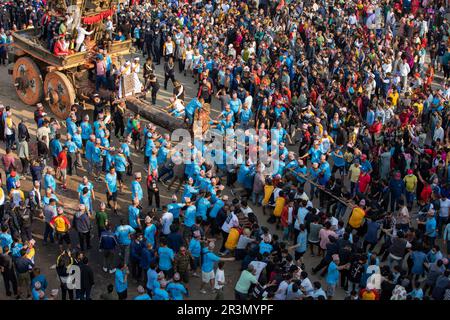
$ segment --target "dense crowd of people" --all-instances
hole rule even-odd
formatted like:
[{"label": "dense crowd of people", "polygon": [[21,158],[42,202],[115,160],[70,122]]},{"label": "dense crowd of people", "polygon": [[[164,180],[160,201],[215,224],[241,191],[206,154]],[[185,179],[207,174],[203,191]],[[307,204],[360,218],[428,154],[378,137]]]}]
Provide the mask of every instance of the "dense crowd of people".
[{"label": "dense crowd of people", "polygon": [[[125,100],[104,101],[98,94],[93,97],[94,110],[93,119],[74,104],[64,126],[46,114],[39,103],[35,112],[37,150],[31,150],[29,143],[33,141],[23,120],[15,126],[12,108],[0,106],[6,151],[2,158],[6,179],[0,191],[1,247],[0,264],[7,296],[38,299],[57,299],[60,292],[49,289],[46,276],[34,262],[39,248],[30,231],[37,217],[44,219],[43,245],[59,244],[54,249],[62,299],[90,299],[95,279],[90,257],[101,252],[103,273],[115,275],[101,299],[127,299],[130,277],[139,283],[134,300],[182,300],[196,290],[224,299],[226,261],[239,261],[242,273],[233,285],[236,300],[319,300],[339,297],[352,300],[450,300],[450,232],[449,215],[450,199],[448,101],[450,96],[449,31],[447,2],[434,0],[318,1],[170,1],[157,2],[139,1],[117,7],[113,15],[103,20],[106,42],[132,39],[137,52],[144,56],[144,64],[137,58],[116,67],[108,53],[103,38],[83,49],[91,31],[84,25],[66,27],[71,17],[53,18],[41,1],[4,5],[0,20],[0,45],[10,42],[6,33],[31,26],[40,30],[41,38],[56,55],[94,49],[96,91],[103,87],[119,98],[124,98],[123,76],[133,74],[134,94],[150,95],[155,105],[159,86],[155,65],[164,64],[164,90],[172,81],[173,95],[165,111],[191,125],[196,111],[215,103],[221,106],[218,116],[211,114],[210,129],[229,137],[239,129],[255,129],[259,137],[246,133],[246,153],[267,148],[277,171],[266,173],[267,164],[257,159],[236,160],[236,149],[215,150],[215,162],[204,155],[211,151],[209,143],[191,142],[188,150],[180,151],[169,135],[161,133],[154,124],[145,124],[137,114],[128,113]],[[79,202],[73,215],[57,196],[69,190],[71,175],[85,175],[76,189]],[[198,85],[197,96],[186,102],[181,75],[193,77],[192,84]],[[132,156],[144,154],[144,173],[134,170]],[[127,189],[132,192],[127,206],[119,209],[117,197]],[[71,271],[75,265],[81,276],[81,287],[73,288]],[[162,185],[170,192],[175,187],[170,203],[159,197]],[[33,181],[32,190],[22,190],[23,178]],[[191,277],[201,277],[201,288],[190,286]],[[316,266],[309,263],[315,255],[321,258]],[[106,202],[100,202],[98,194],[106,192]],[[0,46],[0,53],[6,56],[7,46]],[[72,36],[72,44],[59,43]],[[67,33],[67,29],[76,30],[76,37]]]}]

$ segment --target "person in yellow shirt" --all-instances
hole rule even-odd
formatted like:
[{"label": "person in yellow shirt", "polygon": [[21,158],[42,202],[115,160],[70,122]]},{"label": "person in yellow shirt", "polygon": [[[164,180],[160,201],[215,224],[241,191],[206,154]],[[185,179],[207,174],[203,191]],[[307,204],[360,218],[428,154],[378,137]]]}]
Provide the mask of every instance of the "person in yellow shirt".
[{"label": "person in yellow shirt", "polygon": [[350,167],[348,173],[348,175],[350,179],[351,193],[351,194],[353,198],[356,194],[357,190],[357,184],[361,171],[359,160],[355,160],[353,164]]},{"label": "person in yellow shirt", "polygon": [[362,199],[359,203],[359,205],[354,207],[350,215],[348,223],[349,226],[354,229],[357,230],[363,226],[366,213],[364,209],[365,204],[366,204],[364,199]]},{"label": "person in yellow shirt", "polygon": [[264,188],[264,195],[262,203],[263,209],[263,214],[265,214],[265,213],[266,205],[267,207],[270,203],[270,200],[272,196],[274,190],[274,186],[271,180],[269,179],[267,179]]},{"label": "person in yellow shirt", "polygon": [[276,219],[276,228],[279,229],[281,220],[281,215],[286,203],[286,199],[284,196],[284,192],[282,191],[280,191],[279,195],[275,202],[275,206],[274,208],[273,215]]},{"label": "person in yellow shirt", "polygon": [[392,92],[388,95],[388,99],[390,99],[392,103],[392,106],[396,107],[398,103],[399,98],[399,94],[396,88],[393,88]]},{"label": "person in yellow shirt", "polygon": [[407,206],[409,210],[411,210],[415,196],[417,188],[417,184],[418,180],[417,176],[413,174],[413,170],[409,169],[406,176],[405,176],[403,180],[405,184],[406,194]]},{"label": "person in yellow shirt", "polygon": [[418,116],[420,117],[422,115],[423,109],[424,107],[422,102],[418,101],[414,103],[413,106],[414,107],[416,111]]}]

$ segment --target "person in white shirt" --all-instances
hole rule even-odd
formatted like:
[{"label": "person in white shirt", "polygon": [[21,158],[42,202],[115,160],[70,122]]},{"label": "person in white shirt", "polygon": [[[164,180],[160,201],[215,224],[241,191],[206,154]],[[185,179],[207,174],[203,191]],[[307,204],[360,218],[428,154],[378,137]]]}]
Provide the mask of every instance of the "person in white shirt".
[{"label": "person in white shirt", "polygon": [[254,260],[256,261],[253,261],[249,264],[252,265],[254,267],[255,271],[255,278],[258,279],[260,278],[262,271],[266,268],[267,264],[266,262],[260,261]]},{"label": "person in white shirt", "polygon": [[311,296],[313,294],[314,290],[313,286],[308,276],[307,272],[303,271],[300,275],[301,284],[300,284],[302,292],[307,296]]},{"label": "person in white shirt", "polygon": [[[37,131],[36,135],[38,140],[42,141],[46,143],[47,147],[49,147],[49,136],[51,131],[49,127],[49,122],[46,120],[44,120],[43,125]],[[46,137],[45,142],[43,138],[43,137],[45,136]]]},{"label": "person in white shirt", "polygon": [[84,42],[86,35],[90,35],[95,31],[93,30],[89,32],[85,29],[83,28],[81,24],[80,24],[77,29],[77,37],[75,43],[76,41],[75,51],[80,51],[81,46]]},{"label": "person in white shirt", "polygon": [[223,300],[223,289],[226,283],[225,275],[224,270],[224,264],[223,260],[218,262],[218,267],[216,270],[214,282],[214,288],[217,294],[216,296],[216,300]]},{"label": "person in white shirt", "polygon": [[445,132],[440,123],[437,123],[435,131],[434,130],[433,141],[436,142],[439,138],[440,142],[442,142],[444,141],[444,136]]},{"label": "person in white shirt", "polygon": [[161,218],[162,228],[162,230],[163,234],[167,235],[170,234],[170,228],[173,222],[173,220],[174,218],[172,213],[168,211],[167,206],[163,206],[163,214]]},{"label": "person in white shirt", "polygon": [[355,14],[353,12],[349,17],[348,22],[351,26],[356,25],[357,23],[357,19]]},{"label": "person in white shirt", "polygon": [[443,235],[442,234],[442,230],[444,226],[448,220],[449,216],[450,200],[447,196],[443,196],[442,197],[439,201],[440,201],[440,206],[438,219],[437,223],[439,236]]},{"label": "person in white shirt", "polygon": [[133,62],[131,64],[131,71],[133,79],[134,89],[134,93],[140,93],[142,89],[142,84],[139,78],[140,68],[140,61],[139,57],[135,57]]},{"label": "person in white shirt", "polygon": [[105,30],[109,36],[109,39],[113,39],[113,34],[114,28],[113,23],[110,16],[108,18],[107,16],[107,21],[105,23]]},{"label": "person in white shirt", "polygon": [[402,90],[405,91],[407,91],[408,87],[408,74],[411,72],[409,64],[407,62],[406,58],[402,60],[402,61],[399,65],[399,71],[400,73]]},{"label": "person in white shirt", "polygon": [[280,284],[277,291],[276,292],[274,298],[274,300],[286,300],[287,292],[288,286],[289,288],[289,283],[287,279],[285,280],[283,280]]},{"label": "person in white shirt", "polygon": [[235,228],[239,226],[239,220],[234,211],[230,210],[229,209],[227,216],[227,217],[221,228],[223,241],[222,244],[219,254],[220,255],[226,255],[228,251],[225,247],[225,243],[228,237],[229,231],[230,233],[231,228]]},{"label": "person in white shirt", "polygon": [[249,213],[253,213],[253,211],[248,205],[247,201],[244,200],[243,202],[242,200],[241,211],[244,215],[247,219],[249,214]]}]

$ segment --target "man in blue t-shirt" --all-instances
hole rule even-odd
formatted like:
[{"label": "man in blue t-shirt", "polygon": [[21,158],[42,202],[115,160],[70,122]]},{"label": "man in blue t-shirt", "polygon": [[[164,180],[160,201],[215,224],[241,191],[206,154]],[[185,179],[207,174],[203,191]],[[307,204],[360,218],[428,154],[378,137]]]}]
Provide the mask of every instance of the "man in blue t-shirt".
[{"label": "man in blue t-shirt", "polygon": [[181,278],[179,273],[175,273],[173,277],[173,282],[170,282],[167,286],[167,291],[169,294],[172,300],[183,300],[186,295],[188,294],[187,290],[180,280]]},{"label": "man in blue t-shirt", "polygon": [[174,251],[170,248],[167,247],[167,241],[165,238],[161,238],[160,242],[160,246],[157,253],[159,258],[159,269],[164,272],[165,276],[168,278],[172,278],[173,274],[173,269]]},{"label": "man in blue t-shirt", "polygon": [[125,300],[127,299],[128,279],[127,281],[128,275],[128,268],[126,264],[122,264],[116,269],[115,278],[115,285],[116,291],[118,295],[119,300]]},{"label": "man in blue t-shirt", "polygon": [[216,262],[221,261],[234,261],[235,259],[234,257],[226,258],[220,257],[213,252],[216,244],[212,241],[208,243],[208,248],[202,248],[202,264],[201,268],[202,274],[202,281],[200,291],[201,293],[206,294],[207,292],[204,287],[209,283],[211,288],[211,292],[214,292],[214,286],[215,276],[214,267]]},{"label": "man in blue t-shirt", "polygon": [[106,194],[107,198],[107,203],[110,208],[111,206],[111,201],[112,203],[112,207],[114,211],[114,213],[117,213],[117,174],[115,168],[116,167],[111,167],[108,174],[106,174],[105,179],[107,190]]},{"label": "man in blue t-shirt", "polygon": [[139,203],[139,200],[135,199],[134,199],[128,209],[129,222],[130,226],[136,230],[140,230],[141,228],[140,215]]},{"label": "man in blue t-shirt", "polygon": [[116,230],[115,234],[118,240],[118,241],[120,248],[120,255],[125,264],[128,264],[130,253],[131,235],[135,233],[136,232],[134,228],[132,228],[129,224],[128,226],[123,218],[120,223],[122,224],[116,228]]}]

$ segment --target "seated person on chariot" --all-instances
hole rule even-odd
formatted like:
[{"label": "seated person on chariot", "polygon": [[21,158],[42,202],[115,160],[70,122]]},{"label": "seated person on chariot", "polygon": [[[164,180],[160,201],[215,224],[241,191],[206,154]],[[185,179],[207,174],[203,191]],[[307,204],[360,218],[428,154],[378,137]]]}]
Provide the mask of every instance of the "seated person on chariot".
[{"label": "seated person on chariot", "polygon": [[65,41],[65,39],[64,35],[60,35],[58,38],[58,39],[54,45],[53,50],[53,54],[57,56],[65,56],[70,54],[70,52],[68,48],[69,46],[68,42]]},{"label": "seated person on chariot", "polygon": [[184,117],[185,113],[185,107],[183,101],[174,97],[170,98],[170,103],[171,104],[164,109],[168,110],[169,114],[174,116],[178,118],[180,118]]},{"label": "seated person on chariot", "polygon": [[122,33],[121,31],[118,31],[117,35],[114,37],[114,41],[118,41],[122,42],[126,40],[126,38]]},{"label": "seated person on chariot", "polygon": [[96,41],[92,39],[91,38],[90,36],[86,36],[85,40],[84,41],[81,46],[80,51],[81,52],[91,52],[95,50],[96,48]]}]

